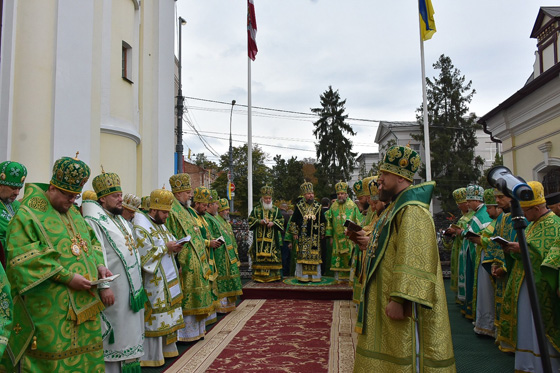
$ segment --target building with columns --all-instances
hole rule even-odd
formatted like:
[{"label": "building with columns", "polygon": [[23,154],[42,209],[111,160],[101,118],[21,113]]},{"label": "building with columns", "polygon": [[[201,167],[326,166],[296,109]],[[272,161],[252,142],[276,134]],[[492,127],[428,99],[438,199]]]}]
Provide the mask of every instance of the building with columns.
[{"label": "building with columns", "polygon": [[536,180],[542,182],[547,194],[560,191],[560,65],[559,61],[560,47],[559,43],[560,29],[560,7],[540,7],[530,37],[537,40],[533,70],[526,84],[479,120],[487,132],[491,134],[494,141],[502,143],[504,165],[510,169],[514,174],[522,177],[526,180]]},{"label": "building with columns", "polygon": [[[162,187],[174,170],[175,42],[175,0],[150,1],[126,0],[76,1],[67,0],[49,1],[0,0],[1,17],[0,54],[0,160],[14,160],[27,165],[29,182],[48,182],[54,161],[63,156],[75,156],[76,152],[92,168],[92,177],[101,172],[101,166],[108,172],[117,172],[120,176],[124,191],[146,196],[153,189]],[[92,189],[89,183],[85,189]]]}]

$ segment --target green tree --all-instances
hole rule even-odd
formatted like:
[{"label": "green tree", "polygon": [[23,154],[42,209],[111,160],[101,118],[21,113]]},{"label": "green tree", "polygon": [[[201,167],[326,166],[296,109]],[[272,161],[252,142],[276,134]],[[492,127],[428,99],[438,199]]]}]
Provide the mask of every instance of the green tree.
[{"label": "green tree", "polygon": [[275,164],[272,168],[272,184],[274,188],[274,199],[277,200],[282,199],[291,201],[298,197],[300,190],[300,186],[304,180],[303,173],[303,162],[298,160],[297,157],[292,157],[287,160],[283,159],[280,154],[274,157]]},{"label": "green tree", "polygon": [[209,160],[204,153],[199,153],[195,154],[195,164],[200,167],[206,169],[218,169],[218,165],[214,162]]},{"label": "green tree", "polygon": [[[233,181],[235,185],[234,208],[242,217],[247,217],[248,201],[248,164],[247,160],[248,146],[245,144],[239,147],[234,147],[232,152],[233,158]],[[260,188],[269,182],[271,186],[272,178],[270,170],[265,164],[267,156],[260,147],[254,145],[252,153],[253,181],[253,207],[260,197]],[[225,172],[222,172],[212,185],[212,188],[217,190],[220,197],[227,197],[227,172],[229,169],[229,152],[220,156],[220,169]]]},{"label": "green tree", "polygon": [[[426,78],[428,119],[430,126],[430,138],[432,179],[438,183],[433,193],[440,201],[444,211],[458,211],[452,196],[452,190],[462,187],[466,187],[469,183],[478,182],[484,161],[481,157],[475,155],[475,148],[478,144],[475,131],[481,127],[476,122],[476,117],[473,113],[469,114],[469,105],[476,91],[471,88],[472,81],[466,82],[465,76],[462,76],[460,71],[454,67],[450,58],[442,54],[439,59],[432,67],[440,71],[439,76],[432,79]],[[417,111],[417,119],[420,124],[421,134],[412,136],[424,143],[423,111],[422,105]],[[420,172],[421,176],[425,177],[425,163],[423,163]]]},{"label": "green tree", "polygon": [[328,89],[320,96],[321,104],[321,108],[311,108],[312,112],[319,115],[319,119],[314,124],[315,128],[313,134],[318,141],[316,144],[316,152],[318,160],[317,169],[317,176],[319,180],[318,190],[321,194],[334,192],[334,186],[338,181],[342,180],[346,181],[350,179],[350,175],[354,166],[355,162],[356,153],[352,152],[352,141],[348,138],[355,133],[351,126],[345,121],[349,116],[344,113],[346,100],[341,100],[338,90],[334,91],[330,85]]}]

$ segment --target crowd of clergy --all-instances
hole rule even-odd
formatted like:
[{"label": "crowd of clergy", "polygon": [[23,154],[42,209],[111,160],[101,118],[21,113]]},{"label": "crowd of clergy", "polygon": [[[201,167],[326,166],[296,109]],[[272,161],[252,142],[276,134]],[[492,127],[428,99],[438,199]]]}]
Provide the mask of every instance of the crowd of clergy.
[{"label": "crowd of clergy", "polygon": [[[206,326],[217,321],[217,315],[233,311],[242,292],[237,245],[229,219],[229,201],[218,197],[217,192],[203,187],[192,188],[189,174],[174,174],[169,178],[170,189],[156,189],[143,198],[123,193],[119,175],[104,171],[92,179],[93,191],[81,191],[90,177],[90,167],[76,157],[62,157],[55,162],[50,183],[26,183],[27,172],[25,165],[9,161],[0,163],[0,240],[3,250],[3,265],[0,269],[0,371],[37,372],[140,372],[142,367],[164,366],[165,359],[178,356],[177,342],[190,342],[205,338]],[[16,198],[25,182],[25,190],[21,202]],[[81,207],[74,203],[81,197]]]},{"label": "crowd of clergy", "polygon": [[[219,198],[217,191],[202,187],[192,188],[188,173],[169,177],[170,190],[161,188],[142,198],[122,191],[119,175],[103,171],[92,179],[93,191],[81,191],[90,177],[90,168],[75,156],[56,160],[50,183],[24,183],[28,173],[24,165],[10,161],[0,163],[0,237],[2,266],[0,270],[0,371],[47,372],[77,371],[100,372],[140,372],[142,367],[164,366],[166,358],[178,356],[177,342],[193,342],[205,337],[206,326],[217,321],[217,315],[234,311],[242,291],[237,244],[229,218],[229,200]],[[272,186],[260,189],[260,198],[247,220],[253,236],[249,251],[253,281],[266,283],[279,281],[290,275],[299,283],[322,283],[326,274],[336,282],[351,285],[357,312],[355,327],[358,336],[354,372],[430,371],[449,372],[456,371],[449,320],[447,305],[435,226],[429,209],[435,182],[413,185],[413,178],[421,163],[419,154],[407,146],[392,146],[385,155],[377,176],[367,177],[353,184],[354,201],[348,197],[348,183],[341,181],[335,185],[336,197],[325,206],[316,201],[312,183],[304,182],[300,187],[301,195],[290,214],[274,205]],[[512,199],[497,190],[472,185],[452,191],[462,216],[445,230],[444,246],[451,251],[451,290],[455,292],[458,309],[473,324],[475,333],[493,338],[499,350],[515,354],[515,371],[540,372],[542,368],[519,243],[510,209]],[[556,372],[560,367],[560,293],[559,289],[560,241],[560,192],[545,196],[542,184],[531,180],[532,200],[519,202],[528,225],[525,233],[552,365]],[[16,200],[25,184],[23,199]]]},{"label": "crowd of clergy", "polygon": [[[451,248],[451,289],[456,293],[456,302],[461,313],[474,327],[474,333],[495,339],[496,346],[503,352],[515,354],[515,372],[542,372],[541,357],[529,294],[526,273],[523,263],[518,231],[514,228],[515,218],[511,212],[512,199],[497,189],[484,189],[476,184],[453,191],[453,197],[462,214],[458,221],[445,230],[446,246]],[[546,342],[553,371],[560,370],[560,302],[559,279],[560,257],[560,193],[556,192],[545,196],[543,185],[537,181],[531,181],[527,183],[533,192],[533,199],[519,202],[525,221],[528,226],[524,232],[546,337]]]}]

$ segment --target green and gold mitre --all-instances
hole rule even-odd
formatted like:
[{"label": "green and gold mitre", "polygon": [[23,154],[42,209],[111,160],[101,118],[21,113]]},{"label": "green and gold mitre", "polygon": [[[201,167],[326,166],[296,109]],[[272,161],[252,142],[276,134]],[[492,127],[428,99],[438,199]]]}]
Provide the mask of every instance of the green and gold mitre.
[{"label": "green and gold mitre", "polygon": [[150,197],[149,209],[152,210],[170,211],[173,202],[175,198],[172,192],[163,188],[161,189],[157,189],[151,192]]},{"label": "green and gold mitre", "polygon": [[379,200],[378,184],[377,181],[378,177],[376,176],[374,177],[372,177],[370,181],[368,183],[368,189],[370,197],[373,200]]},{"label": "green and gold mitre", "polygon": [[466,191],[466,200],[475,200],[483,202],[484,200],[484,189],[480,186],[473,184],[471,184],[467,186]]},{"label": "green and gold mitre", "polygon": [[452,195],[457,205],[458,204],[466,202],[466,188],[458,188],[452,192]]},{"label": "green and gold mitre", "polygon": [[110,194],[118,192],[122,192],[120,178],[116,173],[105,173],[102,167],[102,173],[94,178],[92,182],[93,187],[98,199],[106,196]]},{"label": "green and gold mitre", "polygon": [[182,173],[173,175],[169,178],[169,182],[173,193],[178,193],[184,191],[188,191],[192,190],[191,183],[190,175],[186,173]]},{"label": "green and gold mitre", "polygon": [[484,199],[484,204],[488,206],[496,206],[497,204],[494,193],[494,189],[492,188],[484,190],[483,201]]},{"label": "green and gold mitre", "polygon": [[356,194],[356,197],[366,196],[369,195],[368,185],[369,183],[373,178],[374,177],[370,176],[356,182],[353,186],[354,193]]},{"label": "green and gold mitre", "polygon": [[90,190],[87,190],[82,193],[82,201],[90,200],[97,201],[97,195],[94,191]]},{"label": "green and gold mitre", "polygon": [[267,196],[273,197],[273,188],[270,186],[266,185],[262,187],[260,191],[261,191],[261,195],[262,197]]},{"label": "green and gold mitre", "polygon": [[219,201],[219,205],[218,212],[221,212],[225,210],[229,210],[230,208],[229,201],[225,198],[221,198]]},{"label": "green and gold mitre", "polygon": [[392,146],[387,152],[378,170],[395,174],[404,178],[412,182],[414,175],[417,171],[421,163],[421,159],[418,153],[410,148],[409,146]]},{"label": "green and gold mitre", "polygon": [[205,187],[196,187],[194,191],[193,201],[195,202],[204,203],[210,203],[211,201],[211,192]]},{"label": "green and gold mitre", "polygon": [[72,193],[81,193],[83,187],[89,178],[91,172],[89,167],[85,162],[78,160],[76,154],[76,158],[66,157],[62,157],[56,161],[53,167],[53,173],[50,184],[62,190]]},{"label": "green and gold mitre", "polygon": [[12,187],[18,188],[22,188],[27,175],[27,171],[26,167],[22,164],[17,162],[9,161],[5,161],[0,164],[0,185],[6,185]]},{"label": "green and gold mitre", "polygon": [[211,201],[212,203],[217,202],[219,202],[219,196],[217,190],[213,189],[211,191],[210,189],[211,197]]},{"label": "green and gold mitre", "polygon": [[348,184],[342,180],[335,184],[335,189],[336,193],[347,193],[348,191]]},{"label": "green and gold mitre", "polygon": [[123,196],[123,200],[122,204],[123,208],[136,212],[140,206],[141,204],[141,199],[137,196],[133,194],[129,193],[128,193]]},{"label": "green and gold mitre", "polygon": [[313,184],[310,182],[304,182],[300,187],[301,194],[303,195],[307,193],[313,193]]}]

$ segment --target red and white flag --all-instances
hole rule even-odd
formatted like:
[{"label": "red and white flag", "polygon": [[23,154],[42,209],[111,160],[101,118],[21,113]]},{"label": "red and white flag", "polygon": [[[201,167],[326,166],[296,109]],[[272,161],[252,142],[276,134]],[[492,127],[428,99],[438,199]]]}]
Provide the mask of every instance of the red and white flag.
[{"label": "red and white flag", "polygon": [[253,0],[248,0],[247,26],[248,40],[248,54],[249,58],[254,61],[256,57],[258,50],[256,42],[256,37],[257,27]]}]

